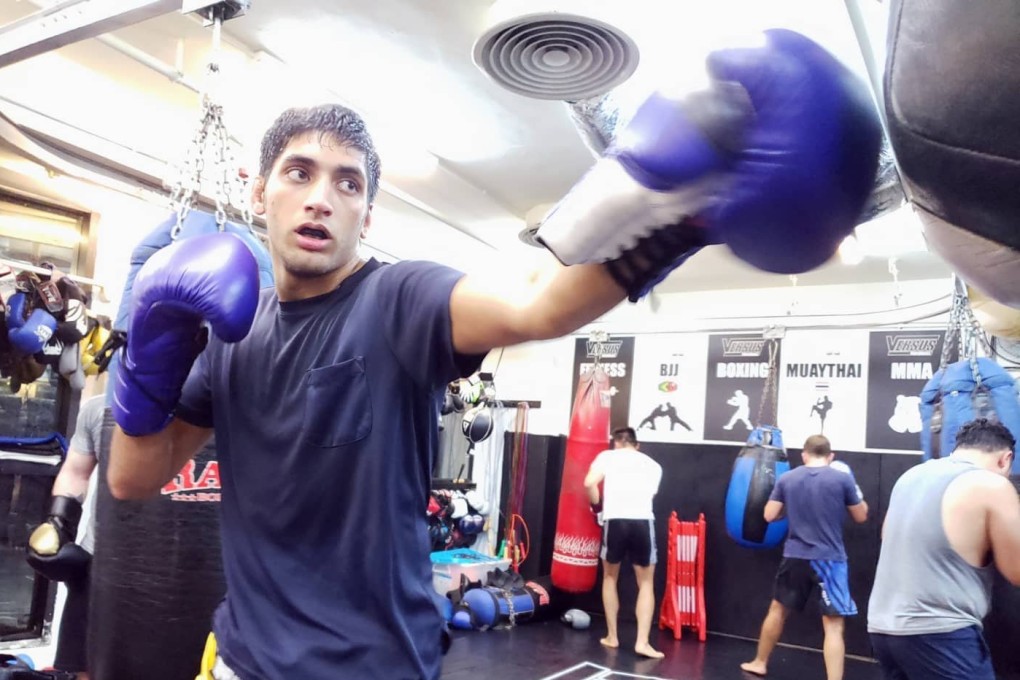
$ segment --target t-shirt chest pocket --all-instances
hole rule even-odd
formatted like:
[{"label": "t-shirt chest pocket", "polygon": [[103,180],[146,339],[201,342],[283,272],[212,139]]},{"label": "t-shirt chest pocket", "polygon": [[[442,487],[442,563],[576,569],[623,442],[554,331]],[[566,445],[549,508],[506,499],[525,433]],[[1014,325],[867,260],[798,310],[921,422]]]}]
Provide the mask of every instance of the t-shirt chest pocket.
[{"label": "t-shirt chest pocket", "polygon": [[356,442],[368,436],[372,428],[372,409],[364,358],[357,357],[334,365],[311,369],[307,372],[305,401],[304,438],[309,444],[320,447],[338,447]]}]

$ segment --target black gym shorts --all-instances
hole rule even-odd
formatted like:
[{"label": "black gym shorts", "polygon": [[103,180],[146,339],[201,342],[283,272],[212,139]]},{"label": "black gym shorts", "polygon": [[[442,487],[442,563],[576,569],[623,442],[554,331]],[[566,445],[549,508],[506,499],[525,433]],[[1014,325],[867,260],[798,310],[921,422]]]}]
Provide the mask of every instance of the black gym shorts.
[{"label": "black gym shorts", "polygon": [[603,534],[601,558],[611,564],[620,564],[625,557],[634,565],[645,567],[656,564],[657,558],[654,537],[654,522],[649,519],[611,519],[606,521],[603,527]]},{"label": "black gym shorts", "polygon": [[823,615],[844,617],[857,615],[857,606],[850,595],[847,563],[843,561],[829,560],[813,560],[783,557],[775,579],[774,599],[786,607],[796,611],[803,611],[812,594],[817,592],[819,599],[819,607]]},{"label": "black gym shorts", "polygon": [[86,654],[86,640],[88,620],[89,590],[89,581],[87,577],[68,585],[67,594],[58,634],[56,651],[53,667],[58,670],[78,673],[87,671]]}]

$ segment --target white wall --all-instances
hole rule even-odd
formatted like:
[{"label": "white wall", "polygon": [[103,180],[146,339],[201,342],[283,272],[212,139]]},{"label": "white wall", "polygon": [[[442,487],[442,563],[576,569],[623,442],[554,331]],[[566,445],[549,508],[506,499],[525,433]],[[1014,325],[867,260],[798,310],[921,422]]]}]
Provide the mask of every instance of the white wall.
[{"label": "white wall", "polygon": [[950,279],[903,282],[900,288],[902,296],[897,307],[892,297],[898,290],[891,284],[873,284],[723,291],[666,294],[659,296],[657,311],[652,311],[650,302],[624,303],[571,337],[507,348],[500,359],[500,349],[486,357],[482,371],[496,371],[495,380],[498,398],[508,401],[539,400],[543,405],[529,414],[529,433],[550,435],[565,434],[569,423],[575,337],[586,337],[590,330],[603,330],[617,335],[744,330],[761,330],[768,326],[847,328],[853,326],[895,329],[905,327],[944,327],[951,285]]}]

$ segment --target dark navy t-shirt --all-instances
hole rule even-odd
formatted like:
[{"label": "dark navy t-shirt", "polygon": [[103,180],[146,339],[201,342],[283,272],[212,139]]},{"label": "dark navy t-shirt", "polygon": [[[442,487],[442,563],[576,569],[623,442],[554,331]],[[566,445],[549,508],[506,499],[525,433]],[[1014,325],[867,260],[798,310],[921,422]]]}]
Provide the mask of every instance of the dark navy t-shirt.
[{"label": "dark navy t-shirt", "polygon": [[848,506],[855,505],[860,502],[851,476],[827,466],[813,467],[802,465],[779,477],[770,499],[784,503],[786,515],[789,522],[789,532],[784,549],[784,557],[795,558],[845,561],[847,557],[843,540],[843,526]]},{"label": "dark navy t-shirt", "polygon": [[373,259],[331,293],[307,300],[280,303],[273,288],[262,291],[253,328],[243,341],[229,345],[212,338],[190,375],[176,415],[194,425],[215,428],[222,489],[222,547],[228,595],[215,614],[213,627],[223,659],[244,680],[431,679],[440,677],[442,620],[433,599],[426,517],[431,468],[438,441],[437,399],[445,383],[474,371],[482,358],[456,354],[451,340],[450,295],[461,273],[433,263],[415,262],[381,265]]}]

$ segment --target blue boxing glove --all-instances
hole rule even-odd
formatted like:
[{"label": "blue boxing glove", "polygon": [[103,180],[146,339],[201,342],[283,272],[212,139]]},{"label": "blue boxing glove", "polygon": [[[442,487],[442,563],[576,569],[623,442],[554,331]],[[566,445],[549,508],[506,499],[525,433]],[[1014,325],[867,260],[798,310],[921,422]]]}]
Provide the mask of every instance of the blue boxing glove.
[{"label": "blue boxing glove", "polygon": [[[710,54],[707,66],[717,85],[709,93],[676,101],[657,92],[644,103],[601,160],[548,216],[536,237],[565,264],[608,261],[613,275],[634,300],[705,244],[724,243],[739,257],[759,268],[778,273],[796,273],[813,269],[828,260],[855,226],[876,174],[882,131],[866,86],[818,44],[789,30],[771,30],[762,47],[721,50]],[[732,92],[740,92],[753,114],[741,109],[741,98]]]},{"label": "blue boxing glove", "polygon": [[842,473],[849,475],[855,487],[859,501],[863,501],[864,497],[860,488],[857,484],[851,469],[846,463],[838,460],[837,460],[830,463],[829,467]]},{"label": "blue boxing glove", "polygon": [[113,406],[114,419],[125,433],[132,436],[142,436],[160,431],[169,423],[192,365],[205,346],[207,335],[205,322],[223,342],[238,342],[246,336],[253,321],[258,302],[259,280],[257,263],[252,253],[239,238],[231,234],[213,233],[177,241],[153,254],[139,271],[133,285],[133,300],[126,347],[116,378]]},{"label": "blue boxing glove", "polygon": [[37,308],[26,314],[29,302],[25,293],[19,292],[12,295],[9,300],[6,320],[8,329],[8,338],[15,349],[26,356],[40,352],[53,335],[57,328],[57,320],[44,309]]}]

